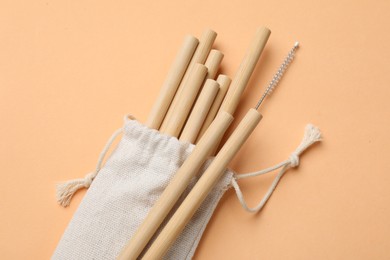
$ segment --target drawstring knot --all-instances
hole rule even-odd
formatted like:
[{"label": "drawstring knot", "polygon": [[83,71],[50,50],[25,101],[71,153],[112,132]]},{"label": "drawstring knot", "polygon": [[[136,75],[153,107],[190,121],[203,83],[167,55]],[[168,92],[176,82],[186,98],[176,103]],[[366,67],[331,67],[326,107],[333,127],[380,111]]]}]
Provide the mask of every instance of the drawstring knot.
[{"label": "drawstring knot", "polygon": [[[269,168],[260,171],[249,173],[244,174],[234,175],[231,181],[231,184],[235,190],[238,198],[243,208],[249,212],[256,213],[262,209],[272,194],[280,180],[287,170],[291,168],[299,166],[300,161],[299,156],[309,147],[313,144],[321,140],[321,134],[320,130],[316,127],[310,124],[308,124],[305,128],[304,136],[300,144],[294,152],[290,155],[289,159]],[[282,168],[276,176],[271,186],[260,202],[257,206],[253,208],[249,208],[244,198],[237,181],[241,179],[257,176],[268,173],[278,169]]]},{"label": "drawstring knot", "polygon": [[114,133],[109,139],[99,157],[97,165],[94,172],[87,174],[84,178],[71,180],[61,183],[57,184],[56,189],[56,193],[57,201],[61,206],[65,207],[69,206],[71,200],[74,194],[79,190],[83,188],[87,188],[88,189],[99,172],[102,166],[105,157],[109,149],[116,138],[118,136],[122,133],[123,129],[121,128],[114,132]]},{"label": "drawstring knot", "polygon": [[89,188],[97,174],[97,172],[94,172],[87,174],[84,179],[84,186],[85,188]]},{"label": "drawstring knot", "polygon": [[300,163],[299,156],[297,154],[293,153],[290,156],[289,161],[290,159],[290,167],[294,168],[295,167],[299,166],[299,161]]},{"label": "drawstring knot", "polygon": [[304,136],[300,144],[295,151],[291,154],[289,159],[290,161],[290,167],[295,167],[299,166],[299,157],[301,153],[302,153],[315,142],[321,141],[321,133],[319,129],[311,124],[309,124],[305,127],[305,131]]}]

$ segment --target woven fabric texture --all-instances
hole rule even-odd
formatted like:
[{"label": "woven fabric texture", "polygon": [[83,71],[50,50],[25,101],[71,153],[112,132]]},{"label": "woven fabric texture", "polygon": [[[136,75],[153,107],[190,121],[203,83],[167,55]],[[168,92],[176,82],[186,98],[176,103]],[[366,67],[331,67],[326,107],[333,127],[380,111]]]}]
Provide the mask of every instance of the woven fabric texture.
[{"label": "woven fabric texture", "polygon": [[[179,142],[176,138],[160,134],[158,131],[151,129],[126,116],[124,126],[124,133],[120,142],[94,180],[66,229],[51,259],[115,259],[134,233],[178,169],[194,148],[191,144]],[[228,169],[213,190],[208,196],[192,219],[167,253],[164,259],[191,259],[207,224],[211,217],[215,208],[231,181],[233,174],[230,170]],[[195,177],[178,203],[184,198],[196,181]],[[200,174],[204,171],[208,163],[201,168]]]}]

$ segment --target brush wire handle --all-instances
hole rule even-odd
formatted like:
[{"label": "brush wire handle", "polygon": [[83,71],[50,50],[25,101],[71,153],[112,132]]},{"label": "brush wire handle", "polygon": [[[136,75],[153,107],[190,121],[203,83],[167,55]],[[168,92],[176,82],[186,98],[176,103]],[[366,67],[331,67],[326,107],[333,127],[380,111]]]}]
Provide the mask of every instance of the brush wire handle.
[{"label": "brush wire handle", "polygon": [[201,204],[223,174],[227,166],[253,131],[262,118],[261,114],[256,109],[250,109],[213,161],[176,211],[144,256],[143,259],[150,260],[161,259],[195,213]]},{"label": "brush wire handle", "polygon": [[140,254],[149,241],[175,204],[188,185],[191,180],[197,173],[208,157],[210,151],[214,146],[218,145],[217,138],[223,136],[233,120],[233,117],[227,113],[221,113],[213,122],[205,133],[203,137],[186,160],[176,173],[164,191],[154,205],[141,225],[123,250],[117,260],[135,260]]}]

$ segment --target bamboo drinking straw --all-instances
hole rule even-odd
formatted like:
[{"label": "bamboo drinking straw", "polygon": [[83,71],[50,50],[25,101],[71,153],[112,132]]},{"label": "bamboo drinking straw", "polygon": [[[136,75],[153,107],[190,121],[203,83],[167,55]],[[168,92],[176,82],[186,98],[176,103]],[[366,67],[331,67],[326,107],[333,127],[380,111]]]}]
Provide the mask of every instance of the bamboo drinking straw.
[{"label": "bamboo drinking straw", "polygon": [[[119,259],[136,259],[161,223],[182,193],[193,175],[197,172],[206,159],[210,151],[218,144],[232,119],[231,114],[220,111],[218,115],[197,145],[194,150],[181,167],[148,215],[146,219],[137,232],[132,238],[131,241],[119,257]],[[175,136],[179,134],[201,84],[199,78],[204,77],[207,72],[206,67],[196,63],[200,62],[203,63],[217,34],[206,37],[204,33],[202,37],[199,45],[190,63],[177,91],[164,120],[167,130],[163,132]],[[236,79],[237,88],[244,84],[244,88],[254,67],[251,57],[247,53],[246,63],[240,67],[239,71],[236,76],[242,79]],[[247,136],[246,131],[252,131],[248,125],[238,132]],[[161,247],[157,244],[157,248],[162,248],[164,252],[159,254],[163,255],[171,242],[167,241],[168,245]],[[258,113],[258,120],[252,115],[250,119],[257,124],[261,117]],[[233,139],[231,146],[240,145],[240,139],[235,141]],[[268,33],[263,33],[263,37],[266,37],[265,43],[269,35],[269,30],[265,29]],[[150,255],[148,251],[146,256],[151,256],[149,259],[154,259],[152,250]],[[206,53],[202,62],[199,53]],[[248,52],[256,55],[256,51],[252,49]],[[161,236],[159,236],[156,241],[162,241]],[[228,150],[226,156],[220,155],[224,158],[230,154]],[[229,122],[222,125],[221,121]],[[249,77],[246,72],[249,68]],[[153,242],[151,249],[155,247]],[[164,129],[162,125],[159,130]],[[179,110],[181,113],[174,113]],[[176,236],[171,236],[172,240]],[[168,115],[171,111],[172,116]],[[259,53],[255,62],[257,62]],[[230,118],[227,121],[226,117]],[[191,84],[193,88],[190,88]],[[225,117],[225,120],[221,119]],[[181,231],[177,231],[177,234]]]},{"label": "bamboo drinking straw", "polygon": [[[271,32],[268,28],[264,27],[260,27],[257,31],[249,49],[240,65],[239,69],[235,75],[227,93],[222,103],[218,113],[222,111],[225,111],[233,115],[237,107],[242,94],[253,72],[263,50],[267,42]],[[216,147],[211,153],[211,155],[215,154],[218,148]]]},{"label": "bamboo drinking straw", "polygon": [[195,104],[189,117],[183,129],[184,133],[183,137],[180,135],[180,140],[189,142],[194,143],[205,118],[216,95],[218,91],[219,85],[214,80],[208,83],[207,90],[203,91],[209,79],[214,79],[218,71],[219,67],[224,55],[220,51],[216,50],[211,50],[209,55],[205,63],[208,70],[205,81],[202,85],[199,96],[196,100]]},{"label": "bamboo drinking straw", "polygon": [[208,72],[206,78],[209,79],[214,79],[216,76],[220,65],[224,56],[224,54],[218,50],[212,49],[209,54],[205,63],[205,65],[208,69]]},{"label": "bamboo drinking straw", "polygon": [[[132,238],[128,245],[122,252],[118,259],[136,259],[146,245],[177,200],[181,194],[187,186],[192,176],[196,173],[207,158],[209,153],[216,144],[210,137],[223,135],[233,119],[231,115],[224,113],[212,128],[210,127],[209,135],[202,144],[198,144],[195,148],[193,152],[179,170],[170,184],[150,212],[143,224]],[[208,53],[210,57],[206,60],[207,66],[201,65],[195,63],[189,65],[186,73],[189,87],[185,85],[182,80],[185,95],[184,100],[189,103],[182,103],[187,105],[186,109],[192,106],[186,97],[191,97],[195,95],[194,100],[198,91],[193,91],[200,88],[205,76],[210,77],[215,77],[220,63],[223,57],[221,52],[214,50],[209,54],[210,49],[216,35],[213,31],[208,30],[204,34],[202,38],[203,47],[199,47],[191,62],[198,61],[204,62]],[[163,95],[167,96],[165,89],[162,89]],[[155,107],[161,107],[156,104]],[[160,98],[162,101],[164,98]]]},{"label": "bamboo drinking straw", "polygon": [[228,164],[255,128],[261,119],[261,114],[254,109],[251,109],[240,123],[236,129],[224,145],[218,154],[187,196],[158,236],[146,253],[142,259],[145,260],[150,260],[161,259],[179,234],[184,228],[216,183],[224,172]]},{"label": "bamboo drinking straw", "polygon": [[194,175],[197,174],[200,168],[206,160],[210,151],[214,146],[218,145],[216,136],[217,137],[223,136],[225,132],[231,123],[233,118],[230,114],[222,112],[213,122],[205,133],[204,136],[195,147],[192,152],[179,169],[171,181],[152,208],[144,221],[133,236],[118,258],[118,260],[135,260],[142,251],[169,212],[175,204],[187,186]]},{"label": "bamboo drinking straw", "polygon": [[164,131],[165,128],[170,119],[171,115],[175,109],[176,104],[180,98],[182,92],[187,80],[189,79],[191,72],[193,68],[197,63],[204,64],[209,54],[213,44],[217,35],[213,30],[207,29],[203,33],[200,39],[199,44],[190,62],[177,91],[171,104],[161,126],[160,130]]},{"label": "bamboo drinking straw", "polygon": [[194,106],[190,115],[180,136],[179,140],[186,142],[194,143],[205,118],[218,92],[219,88],[219,84],[214,80],[208,79],[205,84]]},{"label": "bamboo drinking straw", "polygon": [[184,85],[180,98],[175,107],[165,129],[159,131],[163,132],[162,133],[176,137],[178,137],[181,131],[188,116],[197,96],[205,77],[207,73],[207,69],[205,65],[200,64],[196,64],[192,70],[191,74],[188,79]]},{"label": "bamboo drinking straw", "polygon": [[217,82],[220,86],[219,90],[209,111],[200,130],[197,138],[196,143],[199,142],[199,141],[207,129],[215,118],[221,105],[224,98],[228,90],[231,80],[228,76],[222,74],[218,76],[217,81]]},{"label": "bamboo drinking straw", "polygon": [[157,100],[156,100],[146,123],[147,126],[154,129],[159,129],[162,122],[182,79],[184,74],[185,73],[193,55],[198,44],[200,40],[190,35],[185,38],[181,48],[178,53],[172,65],[164,82]]},{"label": "bamboo drinking straw", "polygon": [[261,98],[254,109],[250,109],[221,149],[215,158],[176,211],[143,257],[144,260],[148,260],[161,259],[179,234],[195,213],[208,194],[215,185],[225,170],[228,164],[251,134],[260,121],[262,116],[257,110],[268,95],[270,95],[278,83],[286,69],[293,59],[295,52],[298,47],[298,41],[290,51],[280,67],[270,82]]},{"label": "bamboo drinking straw", "polygon": [[241,96],[252,74],[257,63],[270,35],[271,31],[265,27],[263,27],[258,29],[250,47],[235,76],[232,82],[220,109],[229,113],[234,114],[239,102]]}]

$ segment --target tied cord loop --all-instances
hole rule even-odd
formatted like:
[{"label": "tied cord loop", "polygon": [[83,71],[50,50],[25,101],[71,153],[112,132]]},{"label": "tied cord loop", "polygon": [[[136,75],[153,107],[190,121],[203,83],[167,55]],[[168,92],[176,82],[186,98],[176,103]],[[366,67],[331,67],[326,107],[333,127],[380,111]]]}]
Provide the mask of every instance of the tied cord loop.
[{"label": "tied cord loop", "polygon": [[97,174],[97,172],[94,172],[87,174],[84,179],[84,186],[85,188],[89,188]]},{"label": "tied cord loop", "polygon": [[61,206],[65,207],[69,206],[71,200],[74,194],[79,190],[83,188],[89,188],[95,178],[102,167],[103,161],[108,151],[116,138],[123,132],[123,128],[119,128],[121,129],[116,130],[110,138],[106,144],[104,148],[99,157],[96,167],[94,171],[86,175],[84,178],[71,180],[64,182],[56,184],[56,193],[57,201]]},{"label": "tied cord loop", "polygon": [[[308,124],[305,129],[304,136],[300,144],[294,152],[290,155],[289,159],[282,162],[276,165],[260,171],[250,173],[235,175],[233,177],[231,183],[236,192],[237,197],[240,202],[241,206],[247,211],[252,213],[256,213],[260,211],[264,206],[269,199],[276,187],[282,177],[289,168],[293,168],[299,166],[300,161],[299,156],[309,147],[313,144],[321,140],[321,134],[320,130],[316,127],[310,124]],[[237,182],[238,180],[261,175],[271,172],[280,168],[281,168],[264,197],[256,207],[252,208],[248,207],[240,188]]]},{"label": "tied cord loop", "polygon": [[300,163],[299,157],[300,156],[295,153],[292,153],[290,156],[289,161],[290,159],[290,166],[293,168],[299,166],[299,161]]}]

